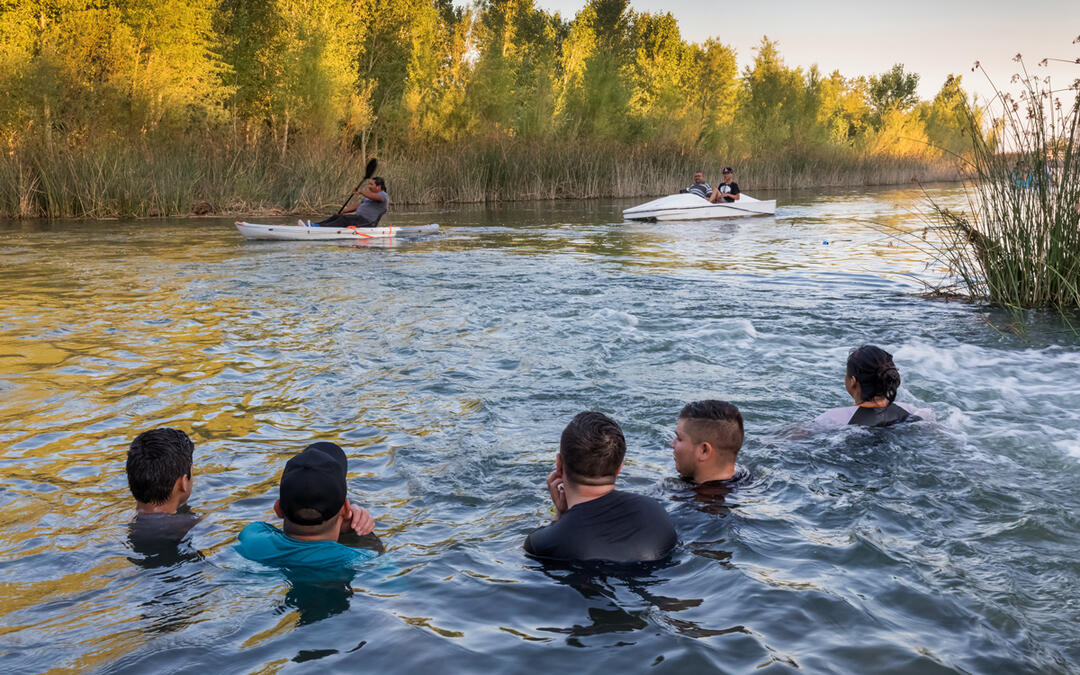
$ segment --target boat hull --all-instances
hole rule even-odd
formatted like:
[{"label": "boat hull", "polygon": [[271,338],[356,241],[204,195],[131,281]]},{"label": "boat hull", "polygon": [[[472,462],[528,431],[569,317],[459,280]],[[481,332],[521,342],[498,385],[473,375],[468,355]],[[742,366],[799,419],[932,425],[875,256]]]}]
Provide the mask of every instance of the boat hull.
[{"label": "boat hull", "polygon": [[361,241],[432,233],[439,229],[439,224],[412,226],[361,228],[307,227],[296,225],[274,225],[256,224],[239,221],[234,223],[241,235],[248,239],[279,240],[305,240],[309,241],[340,240]]},{"label": "boat hull", "polygon": [[682,221],[765,215],[775,214],[776,204],[775,200],[758,200],[743,194],[738,201],[729,203],[712,203],[705,199],[693,194],[677,194],[664,197],[622,211],[624,219],[634,221]]}]

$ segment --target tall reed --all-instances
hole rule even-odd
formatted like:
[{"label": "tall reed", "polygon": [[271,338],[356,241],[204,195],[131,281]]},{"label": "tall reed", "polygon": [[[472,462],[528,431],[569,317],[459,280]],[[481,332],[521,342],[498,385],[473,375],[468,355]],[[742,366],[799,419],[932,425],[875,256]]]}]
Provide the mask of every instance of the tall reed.
[{"label": "tall reed", "polygon": [[[317,213],[337,208],[362,173],[366,158],[340,150],[337,144],[315,138],[298,140],[282,161],[278,148],[250,147],[227,137],[175,139],[161,144],[148,141],[70,148],[29,144],[0,155],[0,217],[62,217],[97,218],[171,216],[197,214]],[[780,151],[770,156],[717,157],[708,153],[647,145],[632,146],[614,142],[560,140],[548,142],[498,138],[475,139],[459,144],[381,153],[378,173],[386,178],[394,204],[476,203],[527,200],[658,196],[687,186],[694,171],[701,170],[716,183],[724,166],[734,166],[741,186],[752,192],[770,188],[876,185],[957,179],[953,166],[931,156],[921,159],[868,156],[846,148],[817,148],[801,152]]]},{"label": "tall reed", "polygon": [[1018,54],[1021,73],[1013,80],[1020,85],[1017,96],[998,91],[992,112],[1001,114],[990,130],[983,129],[971,108],[965,107],[972,144],[968,159],[968,209],[959,213],[930,202],[934,215],[943,228],[943,241],[932,246],[932,254],[952,270],[959,285],[970,297],[1014,309],[1045,307],[1060,309],[1080,308],[1080,148],[1080,79],[1067,89],[1054,91],[1049,77],[1040,78],[1029,73]]}]

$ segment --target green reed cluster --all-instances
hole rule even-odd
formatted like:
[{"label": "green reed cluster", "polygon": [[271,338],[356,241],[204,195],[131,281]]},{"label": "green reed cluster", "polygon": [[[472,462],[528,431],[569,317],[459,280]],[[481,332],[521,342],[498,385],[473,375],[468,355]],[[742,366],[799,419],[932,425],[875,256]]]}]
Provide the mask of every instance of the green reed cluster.
[{"label": "green reed cluster", "polygon": [[1018,54],[1021,71],[1012,81],[1020,87],[1017,95],[997,91],[993,112],[1000,113],[989,131],[982,128],[975,115],[968,109],[971,149],[965,160],[969,173],[969,208],[959,213],[932,203],[935,218],[943,225],[944,240],[933,246],[934,255],[953,272],[959,285],[971,297],[1014,309],[1045,307],[1059,309],[1080,308],[1080,137],[1080,79],[1065,89],[1055,90],[1049,77],[1040,77],[1028,71]]}]

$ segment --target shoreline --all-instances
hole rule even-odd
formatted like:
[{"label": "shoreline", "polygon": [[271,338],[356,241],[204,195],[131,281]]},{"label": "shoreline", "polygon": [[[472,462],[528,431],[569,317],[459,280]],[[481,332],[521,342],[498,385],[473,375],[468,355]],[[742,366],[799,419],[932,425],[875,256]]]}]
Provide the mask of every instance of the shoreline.
[{"label": "shoreline", "polygon": [[[309,216],[315,213],[325,213],[340,207],[331,205],[297,205],[291,208],[267,207],[228,209],[214,209],[206,202],[200,202],[191,210],[163,213],[123,214],[100,216],[89,214],[77,214],[57,216],[41,215],[31,215],[23,216],[0,212],[0,222],[12,222],[45,221],[52,222],[79,221],[108,222],[124,220],[142,220],[249,218]],[[678,189],[661,194],[654,191],[629,194],[592,194],[588,195],[566,194],[543,196],[527,195],[516,198],[474,199],[459,199],[412,201],[395,200],[393,207],[413,209],[419,207],[446,206],[480,206],[534,202],[546,202],[593,201],[605,199],[654,199],[664,195],[678,193]],[[925,180],[917,177],[902,181],[879,182],[855,181],[792,185],[762,185],[746,191],[751,193],[802,190],[828,190],[864,187],[874,189],[894,188],[914,185],[914,189],[933,184],[955,184],[964,182],[964,177],[935,175]]]}]

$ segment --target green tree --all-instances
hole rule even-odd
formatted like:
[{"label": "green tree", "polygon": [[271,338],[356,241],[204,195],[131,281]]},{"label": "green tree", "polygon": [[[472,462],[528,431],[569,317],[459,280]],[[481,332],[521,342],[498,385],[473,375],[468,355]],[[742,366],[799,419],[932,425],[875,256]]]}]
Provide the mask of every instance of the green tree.
[{"label": "green tree", "polygon": [[563,43],[560,61],[563,76],[559,84],[556,111],[558,123],[568,135],[598,138],[625,138],[627,131],[627,111],[630,98],[629,75],[632,59],[630,31],[632,17],[628,7],[628,0],[591,0],[576,16]]},{"label": "green tree", "polygon": [[769,40],[766,35],[758,47],[753,64],[744,70],[743,81],[743,92],[739,113],[744,130],[744,136],[751,153],[767,148],[771,151],[788,146],[793,139],[803,132],[803,126],[807,121],[808,102],[812,104],[813,91],[809,91],[800,69],[791,69],[785,65],[777,49],[777,43]]},{"label": "green tree", "polygon": [[700,46],[694,45],[689,49],[685,60],[683,84],[689,111],[695,111],[693,116],[688,115],[689,122],[697,127],[697,134],[693,144],[716,150],[726,150],[734,140],[732,136],[733,124],[738,98],[736,54],[734,50],[711,38]]},{"label": "green tree", "polygon": [[870,78],[867,89],[868,101],[875,114],[876,126],[880,126],[882,119],[888,110],[908,111],[918,102],[917,90],[919,78],[917,73],[905,73],[903,64],[898,63],[885,73]]},{"label": "green tree", "polygon": [[818,111],[818,121],[824,128],[830,142],[850,148],[856,147],[870,127],[870,118],[873,113],[867,103],[867,80],[863,77],[849,79],[842,76],[838,71],[834,71],[829,77],[822,79],[820,86],[820,105]]},{"label": "green tree", "polygon": [[655,15],[645,13],[634,17],[631,38],[635,49],[632,71],[632,86],[629,108],[639,122],[638,135],[664,142],[681,142],[685,145],[695,141],[694,134],[689,138],[683,137],[684,123],[687,117],[696,111],[692,101],[687,101],[687,93],[696,93],[697,86],[686,87],[687,63],[694,55],[681,38],[677,23],[670,13]]},{"label": "green tree", "polygon": [[478,56],[469,89],[471,108],[488,129],[500,130],[515,136],[528,137],[544,137],[550,133],[555,103],[555,79],[558,66],[558,46],[565,28],[560,19],[536,8],[531,0],[488,0],[480,5],[480,12],[476,26]]},{"label": "green tree", "polygon": [[227,92],[221,81],[227,67],[213,49],[212,25],[214,0],[128,0],[122,4],[124,20],[131,32],[130,52],[125,61],[122,76],[130,85],[129,93],[132,109],[142,131],[152,131],[162,123],[183,128],[193,123],[219,120],[223,101]]},{"label": "green tree", "polygon": [[[961,76],[949,75],[931,103],[926,119],[926,132],[931,143],[946,152],[958,155],[968,150],[971,145],[971,139],[967,136],[968,122],[965,110],[967,95],[961,87]],[[970,108],[978,113],[977,109],[973,104]]]}]

